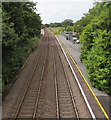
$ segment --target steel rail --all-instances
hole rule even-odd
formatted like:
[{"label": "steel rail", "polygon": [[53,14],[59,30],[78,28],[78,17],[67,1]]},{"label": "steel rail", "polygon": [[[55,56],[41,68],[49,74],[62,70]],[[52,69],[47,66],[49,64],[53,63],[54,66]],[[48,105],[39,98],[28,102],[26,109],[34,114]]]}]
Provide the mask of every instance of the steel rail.
[{"label": "steel rail", "polygon": [[[73,106],[74,111],[76,115],[76,118],[79,120],[79,118],[80,120],[79,115],[76,103],[74,97],[72,89],[68,78],[67,73],[63,64],[62,60],[60,56],[59,49],[57,45],[57,42],[56,45],[58,53],[61,63],[64,73],[66,80],[69,91],[71,99]],[[56,42],[56,41],[55,40],[55,42]]]},{"label": "steel rail", "polygon": [[[37,61],[35,64],[35,66],[32,73],[30,77],[30,79],[28,83],[22,98],[21,97],[21,101],[20,102],[17,110],[14,117],[14,120],[16,120],[21,108],[23,103],[28,90],[32,80],[37,67],[39,61],[41,56],[40,57],[41,54],[39,54]],[[40,50],[42,54],[42,50],[44,44],[42,44],[42,46]]]},{"label": "steel rail", "polygon": [[81,85],[80,84],[80,83],[76,75],[76,73],[75,73],[71,64],[63,48],[57,37],[55,36],[56,39],[64,55],[66,59],[73,74],[75,78],[80,90],[85,102],[92,117],[92,119],[96,120],[96,118],[92,109],[90,105],[84,92]]},{"label": "steel rail", "polygon": [[[58,90],[57,79],[56,75],[57,76],[56,64],[54,50],[54,46],[53,42],[51,42],[51,44],[52,48],[51,46],[52,51],[53,63],[54,77],[55,81],[54,79],[55,83],[55,87],[56,101],[56,106],[57,120],[61,119],[60,118],[60,114],[59,107],[59,101]],[[51,35],[49,29],[47,29],[48,35],[50,36]],[[52,39],[50,40],[52,41]]]},{"label": "steel rail", "polygon": [[56,94],[55,92],[56,96],[56,104],[57,106],[56,105],[57,113],[57,118],[59,119],[60,118],[59,105],[58,91],[57,79],[56,75],[57,76],[56,64],[54,51],[53,44],[52,42],[52,49],[53,61],[54,65],[53,63],[54,74],[55,82],[55,86]]},{"label": "steel rail", "polygon": [[44,72],[46,63],[47,57],[49,46],[49,39],[47,37],[48,41],[48,47],[47,47],[44,61],[43,65],[42,74],[40,80],[39,90],[38,91],[35,105],[33,116],[33,120],[37,119],[36,118],[36,114],[38,106],[39,98],[40,98],[40,94],[42,83]]}]

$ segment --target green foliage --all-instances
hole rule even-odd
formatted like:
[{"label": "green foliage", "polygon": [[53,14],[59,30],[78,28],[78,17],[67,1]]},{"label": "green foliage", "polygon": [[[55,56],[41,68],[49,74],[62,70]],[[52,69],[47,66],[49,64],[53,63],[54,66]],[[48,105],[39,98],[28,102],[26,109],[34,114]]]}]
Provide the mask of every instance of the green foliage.
[{"label": "green foliage", "polygon": [[106,30],[102,31],[103,30],[98,30],[98,36],[94,38],[95,42],[93,45],[93,46],[87,57],[87,62],[86,64],[88,69],[89,75],[89,77],[94,86],[102,90],[104,90],[108,93],[111,93],[111,88],[108,86],[111,85],[111,80],[110,82],[111,76],[111,31],[107,32]]},{"label": "green foliage", "polygon": [[56,23],[50,23],[50,25],[45,24],[46,27],[62,27],[62,24],[60,23],[54,22]]},{"label": "green foliage", "polygon": [[[98,21],[98,25],[101,25],[98,27],[102,27],[108,29],[110,28],[108,27],[110,27],[108,23],[111,23],[110,19],[111,19],[109,14],[111,13],[111,9],[110,2],[102,2],[100,3],[98,2],[94,5],[96,6],[91,9],[89,9],[89,12],[82,17],[83,18],[79,20],[75,23],[74,24],[74,31],[78,33],[80,35],[87,25],[88,25],[95,21]],[[104,22],[105,21],[107,22]]]},{"label": "green foliage", "polygon": [[87,14],[83,17],[81,17],[83,18],[79,20],[75,23],[74,24],[74,31],[78,33],[80,35],[84,29],[86,25],[87,26],[91,21],[91,20],[93,17]]},{"label": "green foliage", "polygon": [[51,28],[56,27],[54,28],[59,27],[57,28],[62,27],[64,28],[62,29],[71,29],[72,31],[73,24],[73,20],[69,19],[64,20],[63,22],[59,23],[57,22],[43,25],[43,27],[53,27]]},{"label": "green foliage", "polygon": [[74,27],[75,26],[68,26],[66,27],[50,27],[50,31],[51,29],[54,33],[54,34],[58,35],[61,34],[65,31],[72,31],[73,33]]},{"label": "green foliage", "polygon": [[3,29],[1,30],[3,30],[2,39],[3,39],[2,42],[2,47],[7,49],[8,47],[8,50],[15,49],[16,49],[16,47],[18,40],[18,36],[15,32],[14,27],[13,29],[13,24],[10,24],[9,26],[5,23],[2,24]]},{"label": "green foliage", "polygon": [[86,64],[89,75],[89,78],[93,86],[96,87],[101,90],[106,92],[107,93],[111,94],[111,56],[111,13],[111,2],[103,2],[101,3],[97,3],[95,7],[89,10],[89,13],[83,18],[78,22],[82,23],[79,28],[81,28],[84,22],[84,20],[85,18],[87,22],[87,18],[92,18],[87,23],[84,28],[84,29],[81,30],[80,41],[82,45],[81,50],[81,60]]},{"label": "green foliage", "polygon": [[39,14],[36,14],[35,10],[36,10],[35,6],[36,4],[32,2],[6,2],[2,3],[2,16],[3,20],[2,27],[2,39],[3,57],[3,71],[2,69],[3,75],[3,89],[4,89],[6,85],[10,83],[14,80],[15,76],[24,62],[32,51],[33,50],[34,50],[38,43],[38,37],[40,37],[41,23],[41,19]]},{"label": "green foliage", "polygon": [[64,31],[68,31],[71,32],[72,31],[73,33],[74,29],[74,26],[68,26],[64,28]]},{"label": "green foliage", "polygon": [[69,19],[64,20],[61,24],[62,24],[62,27],[66,27],[74,25],[73,24],[73,20]]},{"label": "green foliage", "polygon": [[64,33],[64,28],[62,27],[54,27],[49,29],[54,32],[54,34],[58,35],[62,33],[63,31]]}]

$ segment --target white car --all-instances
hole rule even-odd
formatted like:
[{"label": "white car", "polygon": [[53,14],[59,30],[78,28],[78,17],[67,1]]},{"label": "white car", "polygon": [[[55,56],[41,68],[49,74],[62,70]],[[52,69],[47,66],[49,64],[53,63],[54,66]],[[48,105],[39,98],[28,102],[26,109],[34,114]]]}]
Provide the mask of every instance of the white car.
[{"label": "white car", "polygon": [[80,43],[79,40],[75,40],[77,41],[75,43],[79,44]]},{"label": "white car", "polygon": [[73,37],[73,42],[76,43],[77,39],[77,37]]}]

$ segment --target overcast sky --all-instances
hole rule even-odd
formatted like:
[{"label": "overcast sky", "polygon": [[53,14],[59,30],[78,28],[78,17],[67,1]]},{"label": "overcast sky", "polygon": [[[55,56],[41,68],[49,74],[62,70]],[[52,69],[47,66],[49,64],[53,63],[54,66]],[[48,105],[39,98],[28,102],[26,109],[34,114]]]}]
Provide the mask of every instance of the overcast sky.
[{"label": "overcast sky", "polygon": [[74,22],[78,20],[82,17],[84,13],[87,13],[89,9],[93,7],[94,0],[33,0],[31,1],[37,2],[37,11],[38,9],[37,13],[40,13],[40,15],[43,21],[43,23],[60,22],[61,22],[66,19],[72,19]]}]

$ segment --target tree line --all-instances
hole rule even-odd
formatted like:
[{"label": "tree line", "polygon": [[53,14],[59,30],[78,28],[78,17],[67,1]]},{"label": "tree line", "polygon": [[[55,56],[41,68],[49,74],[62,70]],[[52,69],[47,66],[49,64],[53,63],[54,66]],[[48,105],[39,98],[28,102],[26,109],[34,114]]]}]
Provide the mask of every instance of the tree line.
[{"label": "tree line", "polygon": [[56,27],[61,28],[61,32],[68,31],[73,31],[74,30],[74,26],[72,25],[74,25],[73,20],[69,19],[67,19],[61,22],[57,22],[48,24],[44,24],[43,27],[53,27],[51,28]]},{"label": "tree line", "polygon": [[34,50],[38,43],[40,35],[41,25],[41,20],[40,15],[36,13],[36,3],[30,2],[3,2],[2,5],[2,49],[3,53],[2,58],[3,63],[2,64],[2,72],[3,76],[2,80],[3,86],[3,90],[5,90],[5,86],[6,86],[14,81],[15,76],[24,62],[32,51],[33,50]]}]

